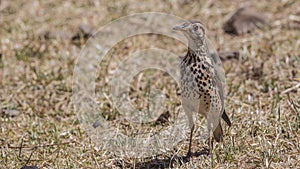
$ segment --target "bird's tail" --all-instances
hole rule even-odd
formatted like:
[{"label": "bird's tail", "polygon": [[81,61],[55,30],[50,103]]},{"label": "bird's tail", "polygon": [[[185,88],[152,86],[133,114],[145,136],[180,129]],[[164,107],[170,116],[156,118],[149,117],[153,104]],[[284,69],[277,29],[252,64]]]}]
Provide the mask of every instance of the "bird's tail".
[{"label": "bird's tail", "polygon": [[225,108],[222,115],[223,120],[230,126],[232,125],[232,124],[227,114],[226,115]]},{"label": "bird's tail", "polygon": [[[213,133],[215,140],[218,142],[222,141],[223,137],[223,132],[221,124],[221,123],[220,121],[214,132]],[[225,111],[225,109],[222,115],[223,120],[230,126],[232,125],[232,124],[228,116]]]},{"label": "bird's tail", "polygon": [[216,128],[213,133],[215,140],[218,142],[222,141],[223,137],[223,132],[220,121],[218,125]]}]

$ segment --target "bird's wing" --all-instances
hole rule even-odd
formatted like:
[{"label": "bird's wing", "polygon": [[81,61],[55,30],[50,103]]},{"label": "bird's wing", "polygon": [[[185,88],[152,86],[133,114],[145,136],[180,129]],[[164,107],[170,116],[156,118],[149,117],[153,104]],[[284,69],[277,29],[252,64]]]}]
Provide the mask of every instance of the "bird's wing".
[{"label": "bird's wing", "polygon": [[213,83],[218,89],[219,94],[222,104],[223,110],[224,108],[224,88],[226,80],[225,79],[225,72],[223,68],[222,63],[219,56],[209,39],[206,39],[207,49],[209,54],[212,61],[212,65],[214,69],[215,72],[213,78]]},{"label": "bird's wing", "polygon": [[221,60],[218,53],[217,52],[211,42],[207,37],[206,39],[207,49],[209,54],[212,59],[213,65],[215,69],[217,72],[217,76],[220,78],[221,82],[225,84],[225,72],[223,68]]},{"label": "bird's wing", "polygon": [[213,79],[213,83],[218,89],[218,91],[222,105],[222,109],[220,113],[221,113],[222,117],[226,123],[230,126],[231,126],[231,122],[227,114],[226,113],[224,105],[225,94],[224,93],[224,88],[226,81],[225,76],[225,72],[223,68],[221,60],[219,56],[209,39],[206,39],[207,48],[208,52],[210,55],[214,69],[215,75],[214,73]]}]

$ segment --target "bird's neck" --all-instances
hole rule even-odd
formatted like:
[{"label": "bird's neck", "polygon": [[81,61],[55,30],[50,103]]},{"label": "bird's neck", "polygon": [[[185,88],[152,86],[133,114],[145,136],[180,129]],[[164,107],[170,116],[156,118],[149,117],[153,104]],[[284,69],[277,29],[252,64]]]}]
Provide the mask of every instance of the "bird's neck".
[{"label": "bird's neck", "polygon": [[188,44],[188,48],[190,49],[187,49],[191,52],[193,52],[198,55],[205,55],[205,57],[207,53],[206,42],[204,38],[200,38],[202,39],[189,39]]},{"label": "bird's neck", "polygon": [[201,61],[205,60],[208,55],[208,53],[206,43],[204,40],[196,40],[198,41],[192,40],[194,41],[189,41],[187,55],[186,53],[185,59],[188,63],[192,63],[194,62]]}]

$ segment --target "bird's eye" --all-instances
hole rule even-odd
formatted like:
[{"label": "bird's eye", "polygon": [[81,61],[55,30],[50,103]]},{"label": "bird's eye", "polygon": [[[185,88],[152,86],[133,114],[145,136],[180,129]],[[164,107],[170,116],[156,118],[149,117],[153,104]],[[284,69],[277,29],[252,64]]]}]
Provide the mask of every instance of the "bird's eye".
[{"label": "bird's eye", "polygon": [[200,27],[196,25],[195,27],[194,25],[194,31],[197,31],[199,28]]}]

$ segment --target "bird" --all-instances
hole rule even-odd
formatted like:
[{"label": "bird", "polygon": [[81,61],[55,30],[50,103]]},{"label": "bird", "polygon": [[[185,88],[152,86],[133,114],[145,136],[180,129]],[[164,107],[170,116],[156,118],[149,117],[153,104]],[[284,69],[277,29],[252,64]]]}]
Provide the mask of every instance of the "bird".
[{"label": "bird", "polygon": [[[187,21],[182,24],[173,28],[173,30],[180,31],[183,33],[188,40],[188,49],[185,56],[181,57],[180,70],[181,77],[180,81],[181,87],[182,107],[188,118],[190,130],[189,146],[187,156],[192,156],[192,138],[195,126],[193,118],[194,114],[198,116],[200,114],[207,118],[208,124],[207,122],[208,131],[213,133],[213,138],[218,142],[222,141],[223,137],[223,130],[220,122],[221,116],[230,127],[232,125],[230,120],[225,111],[224,104],[224,91],[225,75],[220,58],[216,55],[209,54],[206,31],[206,30],[203,24],[199,21]],[[211,144],[211,135],[208,140]]]}]

